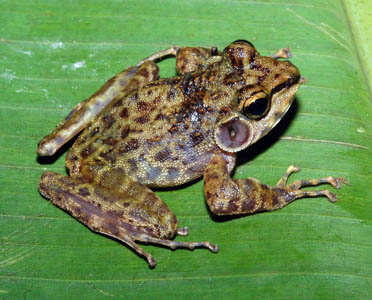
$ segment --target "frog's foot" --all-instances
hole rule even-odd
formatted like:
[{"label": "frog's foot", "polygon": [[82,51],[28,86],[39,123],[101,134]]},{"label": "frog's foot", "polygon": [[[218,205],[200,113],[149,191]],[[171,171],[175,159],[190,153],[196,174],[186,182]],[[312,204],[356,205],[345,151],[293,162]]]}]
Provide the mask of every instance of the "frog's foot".
[{"label": "frog's foot", "polygon": [[180,47],[177,45],[175,45],[167,49],[156,52],[153,54],[141,60],[137,65],[138,66],[139,66],[145,62],[148,61],[157,61],[167,56],[176,56],[177,52],[178,51]]},{"label": "frog's foot", "polygon": [[178,228],[177,230],[177,234],[181,236],[187,236],[189,234],[189,230],[187,226],[186,226],[182,228]]},{"label": "frog's foot", "polygon": [[290,49],[290,48],[286,47],[288,48],[282,48],[277,51],[277,52],[270,56],[273,58],[276,59],[280,58],[289,59],[292,55]]},{"label": "frog's foot", "polygon": [[323,184],[331,184],[334,188],[339,189],[341,188],[342,184],[350,185],[346,178],[329,176],[324,178],[305,180],[298,180],[288,185],[286,185],[288,179],[291,174],[298,172],[302,169],[294,166],[289,166],[286,172],[278,182],[276,187],[283,190],[287,192],[288,198],[286,202],[289,203],[296,199],[306,197],[311,197],[326,196],[330,202],[336,202],[336,195],[328,190],[310,191],[305,191],[299,190],[303,187],[310,186],[315,186]]},{"label": "frog's foot", "polygon": [[[201,247],[206,248],[215,253],[219,251],[218,245],[214,245],[207,241],[203,242],[177,242],[172,240],[162,239],[157,238],[144,234],[136,236],[136,240],[146,243],[161,245],[169,248],[174,250],[178,248],[187,248],[192,250],[197,247]],[[119,238],[118,236],[105,232],[99,232],[101,233],[115,238],[120,240],[132,248],[136,252],[140,255],[145,257],[150,267],[153,268],[157,265],[156,261],[151,254],[145,251],[135,243],[132,239],[124,238]]]}]

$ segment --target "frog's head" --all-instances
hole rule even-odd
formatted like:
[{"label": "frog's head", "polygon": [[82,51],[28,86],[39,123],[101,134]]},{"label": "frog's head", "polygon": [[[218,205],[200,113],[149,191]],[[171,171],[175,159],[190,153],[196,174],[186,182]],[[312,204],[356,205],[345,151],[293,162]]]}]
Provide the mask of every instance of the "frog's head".
[{"label": "frog's head", "polygon": [[246,83],[243,87],[239,87],[236,93],[234,105],[235,105],[235,110],[226,116],[216,124],[215,137],[218,146],[222,149],[229,152],[237,152],[246,148],[267,134],[281,119],[288,110],[301,83],[301,77],[297,68],[288,61],[281,61],[271,57],[261,56],[250,42],[238,40],[226,47],[224,51],[225,58],[229,60],[233,68]]}]

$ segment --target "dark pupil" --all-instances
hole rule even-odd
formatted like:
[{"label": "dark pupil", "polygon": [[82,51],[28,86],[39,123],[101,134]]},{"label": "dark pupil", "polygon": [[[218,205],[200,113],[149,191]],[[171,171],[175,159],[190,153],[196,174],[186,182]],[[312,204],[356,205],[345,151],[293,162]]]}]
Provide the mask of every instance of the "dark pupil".
[{"label": "dark pupil", "polygon": [[260,116],[266,111],[268,104],[268,99],[266,98],[259,98],[253,102],[247,107],[245,109],[246,112],[254,116]]}]

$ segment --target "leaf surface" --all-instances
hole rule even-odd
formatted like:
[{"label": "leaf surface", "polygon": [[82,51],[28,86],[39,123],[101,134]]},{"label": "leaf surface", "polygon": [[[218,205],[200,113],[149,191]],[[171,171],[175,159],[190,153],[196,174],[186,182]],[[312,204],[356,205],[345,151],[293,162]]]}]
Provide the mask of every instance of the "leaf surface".
[{"label": "leaf surface", "polygon": [[[372,243],[371,150],[372,110],[369,86],[371,59],[367,54],[371,41],[365,43],[367,9],[357,9],[348,1],[299,0],[281,1],[242,1],[213,0],[209,1],[129,0],[58,1],[52,0],[14,1],[0,0],[0,299],[107,299],[161,299],[369,299],[372,289]],[[76,104],[94,92],[111,76],[154,52],[175,44],[193,46],[217,46],[221,49],[236,39],[248,39],[263,55],[270,55],[280,48],[290,46],[293,54],[292,60],[307,80],[298,93],[295,103],[283,120],[270,134],[239,155],[239,164],[235,173],[236,178],[255,177],[273,186],[290,164],[298,165],[303,169],[290,180],[329,176],[346,176],[352,184],[336,192],[339,200],[334,205],[323,198],[300,200],[278,211],[237,218],[224,222],[218,222],[210,216],[204,202],[202,181],[179,188],[156,192],[178,216],[180,225],[190,227],[190,235],[176,240],[208,240],[220,245],[220,253],[213,254],[206,250],[171,250],[153,246],[142,246],[158,260],[158,266],[150,271],[145,261],[122,244],[91,232],[85,227],[41,197],[37,189],[38,179],[45,169],[65,173],[63,153],[46,164],[37,160],[36,143],[62,120]],[[160,62],[162,77],[175,75],[174,60]]]}]

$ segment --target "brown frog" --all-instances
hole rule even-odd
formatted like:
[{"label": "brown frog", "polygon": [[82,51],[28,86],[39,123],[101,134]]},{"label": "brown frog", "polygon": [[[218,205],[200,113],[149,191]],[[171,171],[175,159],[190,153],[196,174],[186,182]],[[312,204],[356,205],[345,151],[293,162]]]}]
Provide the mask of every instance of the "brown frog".
[{"label": "brown frog", "polygon": [[[267,134],[279,121],[288,110],[302,81],[299,70],[288,61],[279,58],[289,58],[289,49],[282,49],[271,57],[261,56],[249,41],[239,40],[232,43],[221,52],[215,47],[210,48],[174,47],[156,53],[123,71],[112,78],[92,96],[76,106],[63,122],[49,135],[40,141],[37,152],[41,156],[51,156],[64,144],[84,129],[67,154],[66,164],[70,177],[47,171],[42,174],[39,184],[41,194],[96,232],[113,237],[123,242],[145,257],[152,268],[157,264],[154,258],[137,245],[136,241],[163,245],[174,249],[180,247],[205,247],[216,253],[219,247],[208,242],[178,242],[171,240],[176,234],[188,235],[188,228],[178,228],[177,218],[149,187],[167,187],[179,185],[203,176],[205,197],[210,211],[217,215],[249,214],[282,208],[294,200],[303,197],[326,196],[332,202],[336,200],[335,195],[327,190],[315,191],[301,191],[302,187],[327,183],[338,189],[347,180],[343,178],[330,177],[310,180],[298,180],[286,186],[286,182],[291,173],[300,171],[291,165],[275,187],[270,187],[253,178],[243,179],[232,179],[230,175],[235,165],[237,152],[246,148]],[[158,66],[153,62],[166,56],[176,56],[177,77],[158,79]]]}]

